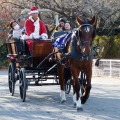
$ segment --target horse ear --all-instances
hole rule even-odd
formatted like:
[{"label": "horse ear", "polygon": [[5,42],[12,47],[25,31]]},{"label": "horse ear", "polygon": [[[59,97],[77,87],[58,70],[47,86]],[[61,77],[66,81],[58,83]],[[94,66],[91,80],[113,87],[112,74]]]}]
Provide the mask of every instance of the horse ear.
[{"label": "horse ear", "polygon": [[96,23],[96,17],[94,15],[91,21],[91,23],[92,25]]},{"label": "horse ear", "polygon": [[82,24],[84,22],[77,17],[76,18],[76,19],[76,20],[78,24]]}]

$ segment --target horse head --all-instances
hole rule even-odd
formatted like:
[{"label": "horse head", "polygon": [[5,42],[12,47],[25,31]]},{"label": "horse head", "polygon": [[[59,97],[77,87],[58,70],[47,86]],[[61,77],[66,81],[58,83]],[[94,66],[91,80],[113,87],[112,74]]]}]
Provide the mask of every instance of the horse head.
[{"label": "horse head", "polygon": [[79,25],[77,33],[78,34],[77,37],[78,38],[77,41],[77,47],[78,51],[82,53],[84,55],[89,55],[90,51],[91,51],[91,47],[93,42],[93,35],[95,30],[94,29],[94,25],[96,20],[94,15],[94,17],[90,20],[86,18],[83,20],[82,20],[78,18],[76,18],[76,19],[79,24]]}]

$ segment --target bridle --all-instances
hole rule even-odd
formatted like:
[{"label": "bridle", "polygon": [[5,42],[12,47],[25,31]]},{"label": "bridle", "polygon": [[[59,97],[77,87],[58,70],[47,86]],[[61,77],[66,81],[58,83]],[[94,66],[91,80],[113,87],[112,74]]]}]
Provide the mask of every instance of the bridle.
[{"label": "bridle", "polygon": [[[92,50],[92,46],[93,40],[91,41],[87,41],[89,40],[82,41],[81,34],[80,36],[80,31],[81,27],[86,26],[91,26],[93,28],[94,26],[90,24],[83,24],[79,26],[76,32],[79,34],[75,36],[77,43],[77,44],[79,47],[82,52],[82,50],[83,46],[88,45],[90,45],[90,51]],[[81,52],[81,60],[87,60],[91,59],[91,52],[89,54],[85,54]],[[93,31],[94,31],[95,30],[93,30]],[[86,31],[86,33],[87,33],[87,32]]]},{"label": "bridle", "polygon": [[86,26],[91,26],[93,29],[93,25],[89,24],[83,24],[79,26],[77,30],[78,34],[78,36],[76,36],[77,43],[80,47],[80,49],[81,49],[83,45],[88,45],[89,43],[91,47],[92,44],[91,41],[85,40],[87,41],[82,41],[81,37],[80,32],[81,27]]}]

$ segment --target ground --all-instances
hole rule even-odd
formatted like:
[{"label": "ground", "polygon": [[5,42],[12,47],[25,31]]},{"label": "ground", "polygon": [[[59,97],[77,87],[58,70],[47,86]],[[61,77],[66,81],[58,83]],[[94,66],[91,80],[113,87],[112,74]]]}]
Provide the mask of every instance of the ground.
[{"label": "ground", "polygon": [[104,77],[93,77],[92,80],[92,87],[90,97],[85,105],[83,105],[83,111],[81,111],[77,112],[76,110],[73,106],[72,97],[72,92],[71,90],[70,94],[66,95],[67,99],[67,103],[63,104],[60,103],[59,89],[59,85],[55,85],[33,86],[29,86],[29,88],[27,92],[27,95],[26,102],[22,102],[19,96],[19,88],[18,83],[16,84],[15,95],[11,96],[9,93],[7,79],[7,71],[0,71],[0,120],[120,120],[120,79],[116,78]]}]

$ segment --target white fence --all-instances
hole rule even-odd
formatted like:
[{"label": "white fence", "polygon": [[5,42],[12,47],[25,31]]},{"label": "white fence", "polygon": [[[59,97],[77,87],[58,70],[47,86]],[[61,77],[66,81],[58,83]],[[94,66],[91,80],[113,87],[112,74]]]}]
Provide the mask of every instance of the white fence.
[{"label": "white fence", "polygon": [[95,76],[104,76],[115,77],[119,77],[120,79],[120,60],[105,59],[101,59],[98,67],[95,66],[95,61],[96,61],[94,58],[93,63],[93,71],[92,75]]}]

